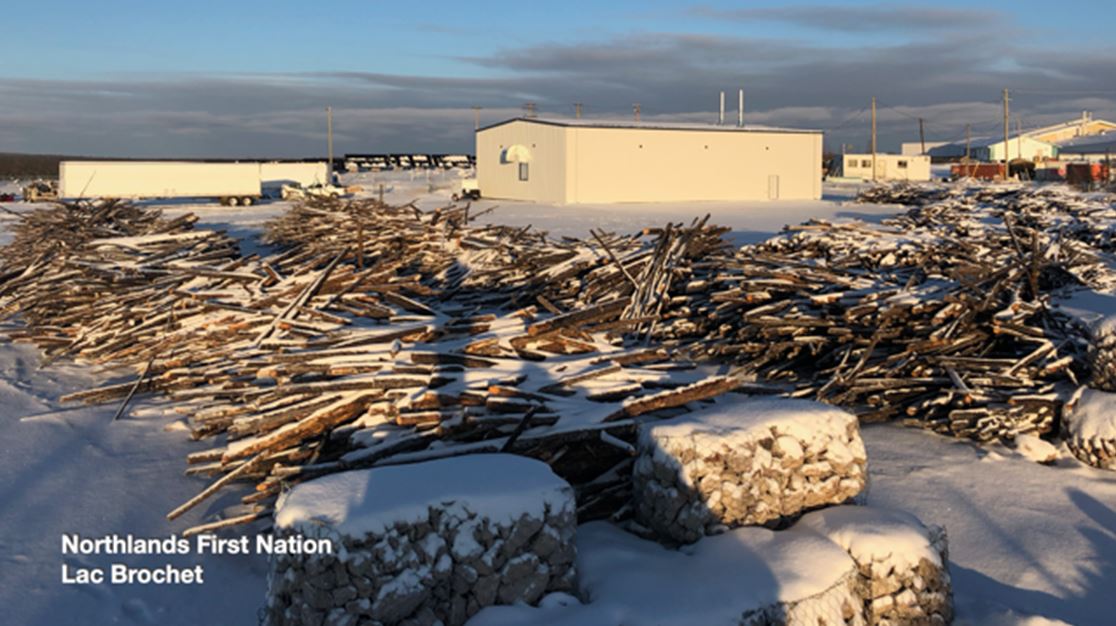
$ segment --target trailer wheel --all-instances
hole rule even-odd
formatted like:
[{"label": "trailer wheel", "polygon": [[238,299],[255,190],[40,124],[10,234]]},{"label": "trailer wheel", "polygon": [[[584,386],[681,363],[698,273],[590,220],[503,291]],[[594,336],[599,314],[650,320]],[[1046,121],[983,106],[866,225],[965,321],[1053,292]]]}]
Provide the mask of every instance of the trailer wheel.
[{"label": "trailer wheel", "polygon": [[237,206],[239,203],[239,199],[235,197],[229,197],[228,200],[228,206]]},{"label": "trailer wheel", "polygon": [[241,200],[241,205],[244,206],[249,206],[253,204],[254,199],[251,197],[243,197]]}]

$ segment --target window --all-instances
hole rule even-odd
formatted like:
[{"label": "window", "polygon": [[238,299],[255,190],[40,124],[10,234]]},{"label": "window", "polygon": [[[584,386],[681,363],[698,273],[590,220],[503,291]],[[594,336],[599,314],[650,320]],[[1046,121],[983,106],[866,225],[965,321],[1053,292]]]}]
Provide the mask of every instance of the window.
[{"label": "window", "polygon": [[901,160],[897,161],[897,167],[901,169],[906,169],[908,166],[908,162],[905,160]]},{"label": "window", "polygon": [[854,158],[850,158],[846,160],[846,167],[851,168],[856,168],[858,163],[858,159]]},{"label": "window", "polygon": [[871,168],[872,164],[871,160],[865,159],[861,161],[861,167],[866,168]]},{"label": "window", "polygon": [[529,175],[528,163],[520,162],[518,168],[518,177],[520,181],[528,181]]}]

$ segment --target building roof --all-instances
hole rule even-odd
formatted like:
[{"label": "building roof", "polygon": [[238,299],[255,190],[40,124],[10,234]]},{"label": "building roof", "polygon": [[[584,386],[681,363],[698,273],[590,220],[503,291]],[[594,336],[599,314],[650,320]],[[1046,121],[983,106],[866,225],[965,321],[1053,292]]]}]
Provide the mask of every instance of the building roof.
[{"label": "building roof", "polygon": [[1027,131],[1024,135],[1034,138],[1038,136],[1054,132],[1068,129],[1079,128],[1085,125],[1093,124],[1103,126],[1107,126],[1116,129],[1116,123],[1094,118],[1089,115],[1084,115],[1083,117]]},{"label": "building roof", "polygon": [[519,121],[530,123],[564,127],[615,129],[693,130],[704,131],[743,132],[822,134],[822,130],[796,129],[757,125],[745,125],[740,127],[728,124],[723,125],[692,122],[666,122],[655,120],[642,121],[587,118],[562,118],[516,117],[480,128],[479,132]]},{"label": "building roof", "polygon": [[1116,130],[1104,133],[1074,137],[1057,143],[1061,149],[1089,147],[1098,144],[1107,144],[1116,141]]},{"label": "building roof", "polygon": [[1079,139],[1091,139],[1094,141],[1083,141],[1064,144],[1059,149],[1059,154],[1096,154],[1111,153],[1116,154],[1116,133],[1108,133],[1108,134],[1097,136],[1083,137]]},{"label": "building roof", "polygon": [[[878,152],[874,155],[877,159],[884,158],[899,159],[906,160],[924,158],[929,158],[929,155],[907,155],[892,153]],[[873,153],[867,152],[865,153],[843,153],[842,156],[863,159],[869,159],[873,157]]]}]

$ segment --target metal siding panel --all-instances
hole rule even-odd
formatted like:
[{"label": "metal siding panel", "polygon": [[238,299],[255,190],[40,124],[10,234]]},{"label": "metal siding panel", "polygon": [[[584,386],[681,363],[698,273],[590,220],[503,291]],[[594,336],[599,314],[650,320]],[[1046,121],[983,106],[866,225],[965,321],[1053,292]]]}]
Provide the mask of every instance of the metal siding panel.
[{"label": "metal siding panel", "polygon": [[820,134],[696,131],[585,128],[580,131],[577,149],[578,202],[586,203],[706,200],[761,200],[767,198],[769,174],[780,176],[780,195],[785,199],[813,199],[819,197],[821,168]]}]

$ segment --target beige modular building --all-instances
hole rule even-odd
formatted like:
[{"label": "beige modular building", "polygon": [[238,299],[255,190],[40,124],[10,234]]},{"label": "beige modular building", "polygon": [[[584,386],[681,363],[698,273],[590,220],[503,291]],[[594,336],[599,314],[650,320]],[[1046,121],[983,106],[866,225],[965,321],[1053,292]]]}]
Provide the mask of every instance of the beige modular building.
[{"label": "beige modular building", "polygon": [[[854,178],[866,180],[886,180],[929,181],[931,177],[931,160],[929,156],[913,155],[901,155],[878,153],[874,157],[870,154],[844,154],[840,159],[839,175],[846,178]],[[873,160],[875,164],[875,170],[876,174],[873,178]]]},{"label": "beige modular building", "polygon": [[821,197],[821,165],[823,137],[822,132],[749,126],[742,127],[701,124],[517,118],[480,129],[476,134],[477,183],[484,197],[562,204],[589,203],[817,199]]}]

